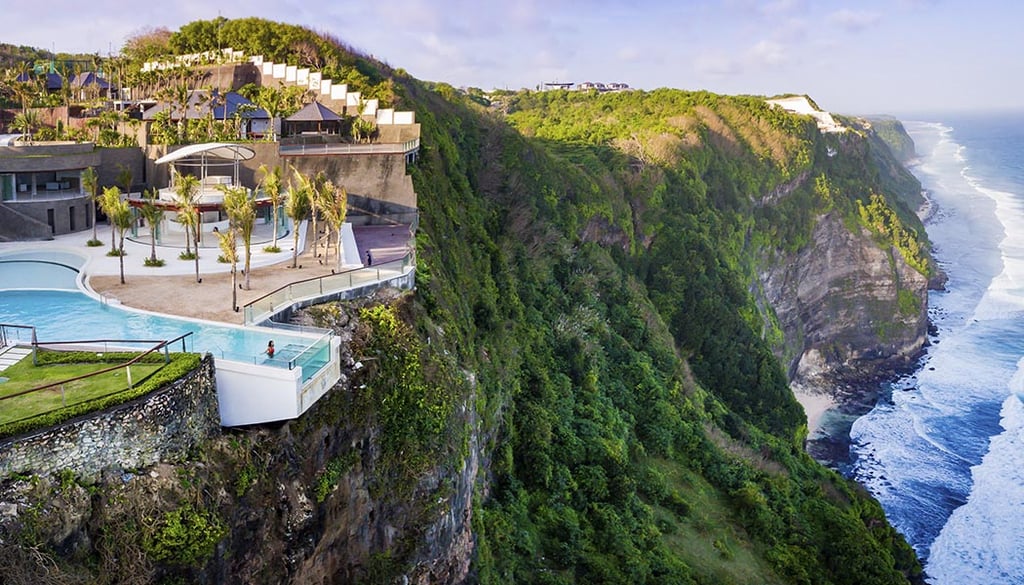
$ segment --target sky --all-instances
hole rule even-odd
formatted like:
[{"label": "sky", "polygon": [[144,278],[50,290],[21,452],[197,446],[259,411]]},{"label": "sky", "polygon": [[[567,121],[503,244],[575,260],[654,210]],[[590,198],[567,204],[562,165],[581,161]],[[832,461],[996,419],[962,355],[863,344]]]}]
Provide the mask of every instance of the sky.
[{"label": "sky", "polygon": [[863,0],[855,3],[820,0],[655,0],[389,0],[385,2],[334,0],[252,0],[220,4],[215,0],[188,0],[127,4],[122,0],[47,0],[45,13],[24,9],[7,10],[0,41],[66,52],[117,53],[127,37],[148,27],[177,28],[193,20],[253,16],[302,25],[340,37],[350,45],[421,79],[484,89],[534,88],[545,82],[620,82],[641,90],[668,87],[733,94],[775,95],[785,93],[809,94],[824,110],[848,114],[895,114],[1024,109],[1024,36],[1017,30],[1024,19],[1024,4],[1011,0]]}]

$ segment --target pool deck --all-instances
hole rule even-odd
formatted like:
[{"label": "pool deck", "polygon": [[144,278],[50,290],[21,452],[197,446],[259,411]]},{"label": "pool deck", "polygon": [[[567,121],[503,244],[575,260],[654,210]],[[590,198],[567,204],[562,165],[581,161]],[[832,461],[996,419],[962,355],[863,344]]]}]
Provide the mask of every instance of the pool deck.
[{"label": "pool deck", "polygon": [[[157,257],[166,260],[164,267],[145,267],[144,260],[150,256],[150,245],[125,239],[125,285],[120,284],[119,258],[106,256],[110,240],[110,227],[100,224],[97,237],[105,246],[90,248],[84,244],[93,235],[91,230],[58,236],[54,240],[29,242],[0,242],[0,253],[22,250],[56,250],[71,251],[89,257],[83,269],[87,286],[107,299],[114,299],[127,306],[162,313],[241,325],[243,321],[242,311],[232,312],[230,265],[218,262],[219,249],[203,247],[200,252],[199,272],[202,282],[196,283],[194,260],[178,260],[181,247],[157,247]],[[330,274],[335,265],[333,254],[329,264],[322,263],[322,258],[312,258],[311,238],[307,237],[298,258],[299,268],[291,268],[293,238],[289,236],[278,241],[281,253],[267,253],[262,250],[262,244],[253,246],[249,290],[238,290],[238,307],[292,282]],[[409,240],[408,226],[366,226],[353,228],[357,246],[365,259],[365,250],[372,250],[374,264],[403,256]],[[245,282],[241,273],[244,263],[239,261],[238,284]],[[244,255],[244,249],[239,245],[239,256]],[[304,227],[299,234],[307,234]]]}]

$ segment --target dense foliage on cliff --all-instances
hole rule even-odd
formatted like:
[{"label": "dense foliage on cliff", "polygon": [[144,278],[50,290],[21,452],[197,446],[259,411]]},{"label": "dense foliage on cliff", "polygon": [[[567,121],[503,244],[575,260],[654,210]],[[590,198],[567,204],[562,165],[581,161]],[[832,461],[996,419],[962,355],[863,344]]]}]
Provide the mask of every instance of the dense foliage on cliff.
[{"label": "dense foliage on cliff", "polygon": [[753,247],[798,247],[805,242],[816,211],[841,205],[856,223],[856,202],[881,188],[867,176],[856,183],[852,172],[870,170],[855,147],[849,162],[830,159],[826,142],[808,121],[768,108],[755,99],[673,91],[604,95],[551,93],[507,95],[500,105],[518,132],[442,86],[436,96],[409,85],[423,129],[424,157],[412,171],[420,200],[418,299],[425,310],[422,333],[452,349],[479,376],[480,404],[494,434],[493,485],[476,524],[479,538],[477,573],[480,582],[586,583],[900,583],[920,571],[909,546],[884,522],[880,507],[844,480],[817,465],[802,452],[803,417],[768,346],[748,286]]},{"label": "dense foliage on cliff", "polygon": [[[389,515],[374,563],[338,562],[370,582],[392,582],[415,569],[436,543],[420,529],[455,497],[452,479],[430,469],[457,467],[478,447],[483,457],[473,509],[475,548],[471,578],[480,583],[900,584],[919,578],[920,566],[906,542],[888,524],[879,505],[856,486],[811,460],[802,449],[806,421],[771,350],[779,335],[756,301],[756,257],[806,246],[818,214],[839,210],[853,226],[877,224],[879,239],[915,241],[925,266],[928,246],[890,190],[870,144],[861,133],[821,136],[810,119],[769,107],[761,99],[669,90],[607,94],[555,92],[503,94],[490,110],[446,85],[427,86],[360,58],[358,71],[389,86],[422,125],[420,159],[410,170],[419,200],[417,292],[399,308],[367,308],[354,347],[368,363],[353,393],[333,391],[303,417],[280,430],[229,437],[180,480],[174,511],[144,514],[151,536],[131,544],[135,515],[95,520],[140,557],[185,554],[196,567],[161,567],[167,577],[281,582],[281,574],[327,556],[309,530],[290,542],[299,550],[281,550],[285,543],[262,543],[274,560],[241,577],[225,568],[253,543],[311,518],[319,533],[348,533],[344,512],[366,502],[345,481],[349,470],[376,475],[368,481],[380,505],[369,514]],[[267,21],[244,18],[234,39],[219,20],[188,24],[167,42],[181,51],[199,51],[226,40],[253,54],[290,58],[298,44]],[[101,567],[117,567],[112,537],[99,544]],[[363,424],[364,435],[336,429]]]}]

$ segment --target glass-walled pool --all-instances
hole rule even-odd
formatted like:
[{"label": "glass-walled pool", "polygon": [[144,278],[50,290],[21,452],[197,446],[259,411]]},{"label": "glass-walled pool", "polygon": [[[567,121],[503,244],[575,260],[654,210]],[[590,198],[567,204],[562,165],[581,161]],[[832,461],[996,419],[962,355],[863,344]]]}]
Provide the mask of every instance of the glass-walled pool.
[{"label": "glass-walled pool", "polygon": [[[186,351],[214,354],[214,358],[284,368],[303,367],[303,377],[308,379],[329,361],[330,336],[309,336],[283,332],[269,328],[241,327],[140,312],[102,303],[80,291],[76,283],[82,259],[72,254],[50,253],[45,255],[24,253],[0,255],[0,323],[35,326],[39,343],[109,339],[169,340],[193,331],[184,341]],[[271,358],[264,353],[270,340],[275,342],[276,351]]]}]

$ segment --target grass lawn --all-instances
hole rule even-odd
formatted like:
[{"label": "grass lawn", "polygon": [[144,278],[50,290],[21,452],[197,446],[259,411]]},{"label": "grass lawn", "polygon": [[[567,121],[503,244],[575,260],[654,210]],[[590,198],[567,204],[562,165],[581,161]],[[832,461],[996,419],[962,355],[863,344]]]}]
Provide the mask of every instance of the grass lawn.
[{"label": "grass lawn", "polygon": [[[28,389],[110,368],[116,364],[105,363],[33,365],[31,356],[28,356],[0,373],[0,378],[8,378],[7,382],[0,382],[0,398]],[[65,404],[62,400],[62,389],[58,386],[6,400],[0,401],[0,424],[22,419],[61,408]],[[64,395],[67,406],[123,390],[128,388],[126,369],[122,367],[110,372],[69,383],[64,385]],[[131,366],[132,384],[137,384],[145,377],[163,367],[163,363],[139,363]]]}]

